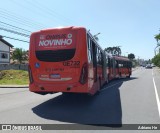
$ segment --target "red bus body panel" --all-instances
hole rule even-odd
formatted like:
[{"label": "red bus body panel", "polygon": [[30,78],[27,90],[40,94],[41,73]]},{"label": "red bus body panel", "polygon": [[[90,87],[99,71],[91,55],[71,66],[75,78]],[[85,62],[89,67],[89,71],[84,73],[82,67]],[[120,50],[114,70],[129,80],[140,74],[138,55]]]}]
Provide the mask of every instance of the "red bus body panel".
[{"label": "red bus body panel", "polygon": [[[121,57],[108,55],[104,52],[98,44],[93,36],[83,27],[66,27],[62,28],[58,28],[42,30],[31,34],[30,42],[29,55],[29,74],[30,80],[29,89],[31,92],[40,93],[68,92],[79,93],[87,93],[93,95],[98,91],[105,82],[117,78],[124,76],[130,77],[131,73],[131,67],[127,66],[123,67],[116,66],[116,62],[122,62],[122,65],[125,65],[125,63],[130,63],[129,59]],[[107,64],[108,60],[110,60],[110,65]]]},{"label": "red bus body panel", "polygon": [[[84,93],[88,93],[93,94],[97,91],[97,87],[98,87],[93,81],[93,69],[92,64],[88,64],[87,46],[86,41],[87,40],[86,35],[86,29],[82,27],[68,27],[61,29],[57,28],[54,29],[42,30],[38,32],[32,33],[30,41],[30,48],[29,55],[30,53],[29,63],[29,67],[30,67],[33,79],[33,82],[29,84],[29,87],[30,91],[35,92],[67,92]],[[43,61],[42,61],[37,58],[36,52],[40,52],[47,51],[46,53],[51,51],[66,50],[68,49],[75,49],[75,53],[73,57],[73,58],[64,61],[52,62],[50,58],[55,58],[51,56],[49,56],[44,58],[45,59],[50,61]],[[87,63],[89,76],[86,83],[82,84],[79,82],[81,74],[82,68],[82,66],[86,63]],[[63,53],[61,56],[64,57]],[[42,59],[43,60],[43,56],[42,54]]]}]

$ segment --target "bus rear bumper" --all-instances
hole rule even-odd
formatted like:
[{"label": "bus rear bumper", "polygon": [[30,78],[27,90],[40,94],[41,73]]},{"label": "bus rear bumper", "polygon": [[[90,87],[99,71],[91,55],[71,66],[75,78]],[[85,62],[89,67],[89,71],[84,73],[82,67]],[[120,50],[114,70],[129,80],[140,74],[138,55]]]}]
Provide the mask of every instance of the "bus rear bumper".
[{"label": "bus rear bumper", "polygon": [[67,84],[39,84],[33,83],[29,85],[29,90],[32,92],[40,92],[40,93],[42,92],[47,93],[62,92],[66,92],[81,93],[89,93],[88,86],[87,88],[87,83],[84,85],[79,84],[81,83],[69,84],[65,85]]}]

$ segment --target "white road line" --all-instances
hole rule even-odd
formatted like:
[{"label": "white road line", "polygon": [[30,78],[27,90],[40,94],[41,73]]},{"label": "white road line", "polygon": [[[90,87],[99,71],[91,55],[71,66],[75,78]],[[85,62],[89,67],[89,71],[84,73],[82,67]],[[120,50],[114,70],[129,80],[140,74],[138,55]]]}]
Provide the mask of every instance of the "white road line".
[{"label": "white road line", "polygon": [[[159,114],[159,118],[160,116],[160,102],[157,89],[154,78],[153,76],[153,81],[155,92],[157,103]],[[153,71],[152,69],[152,73],[153,75]]]}]

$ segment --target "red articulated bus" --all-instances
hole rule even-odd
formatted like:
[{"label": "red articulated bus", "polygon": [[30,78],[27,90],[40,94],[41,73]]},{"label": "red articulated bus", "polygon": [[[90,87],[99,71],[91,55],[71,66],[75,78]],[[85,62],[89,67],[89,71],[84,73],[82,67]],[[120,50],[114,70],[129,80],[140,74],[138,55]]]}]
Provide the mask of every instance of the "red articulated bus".
[{"label": "red articulated bus", "polygon": [[108,77],[109,81],[116,78],[126,77],[130,78],[130,77],[132,73],[132,63],[128,58],[120,56],[113,56],[109,54],[106,53],[108,60],[107,59],[108,63],[107,62],[108,66],[107,64],[108,72]]},{"label": "red articulated bus", "polygon": [[67,27],[63,28],[58,28],[42,30],[31,34],[29,54],[30,55],[29,62],[29,68],[30,86],[29,84],[30,91],[42,94],[58,92],[65,92],[84,93],[88,93],[92,95],[96,93],[104,83],[106,81],[105,60],[104,52],[103,51],[94,38],[85,28],[81,27]]},{"label": "red articulated bus", "polygon": [[[58,28],[42,30],[31,34],[30,42],[29,55],[29,77],[30,81],[29,88],[31,92],[33,92],[44,95],[43,94],[59,92],[85,93],[93,95],[98,91],[105,82],[112,79],[116,77],[115,72],[120,76],[123,76],[123,74],[129,73],[128,77],[131,74],[130,69],[127,68],[127,72],[125,73],[126,69],[121,70],[120,64],[126,61],[130,62],[126,58],[125,61],[120,57],[109,57],[107,53],[105,53],[91,34],[91,33],[87,31],[85,27],[65,27],[63,28]],[[116,68],[116,61],[119,63],[118,68]],[[114,71],[114,75],[112,78],[111,70]],[[110,65],[112,61],[112,66]]]}]

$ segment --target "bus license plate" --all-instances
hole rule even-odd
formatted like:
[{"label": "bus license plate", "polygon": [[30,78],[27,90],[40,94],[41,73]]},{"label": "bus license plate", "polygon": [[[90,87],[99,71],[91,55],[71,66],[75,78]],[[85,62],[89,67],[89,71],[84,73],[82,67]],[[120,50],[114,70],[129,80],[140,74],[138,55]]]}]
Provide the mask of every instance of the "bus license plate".
[{"label": "bus license plate", "polygon": [[60,74],[52,74],[51,73],[50,78],[56,79],[59,79],[60,78]]}]

